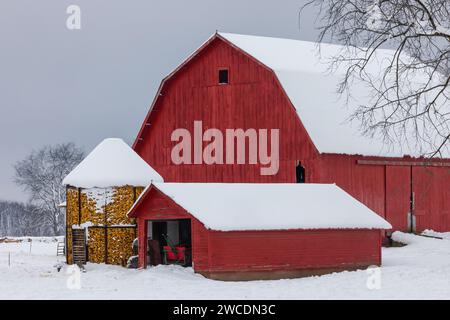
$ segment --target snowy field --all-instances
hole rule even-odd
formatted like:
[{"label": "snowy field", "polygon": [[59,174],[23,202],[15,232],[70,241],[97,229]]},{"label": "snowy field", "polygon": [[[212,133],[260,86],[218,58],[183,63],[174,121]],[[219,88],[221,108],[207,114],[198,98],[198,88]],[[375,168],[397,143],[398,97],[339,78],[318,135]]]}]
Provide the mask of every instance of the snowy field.
[{"label": "snowy field", "polygon": [[56,257],[56,241],[33,239],[30,252],[30,242],[12,243],[0,243],[0,299],[450,299],[450,234],[427,233],[431,236],[445,236],[442,240],[396,232],[394,236],[395,240],[407,243],[405,247],[383,248],[383,263],[380,276],[380,289],[368,289],[367,282],[369,275],[366,270],[337,273],[323,276],[289,280],[238,282],[223,282],[210,280],[193,273],[192,269],[170,266],[162,266],[141,270],[129,270],[121,267],[97,264],[86,265],[87,272],[81,274],[81,289],[74,288],[73,276],[67,274],[67,265],[59,273],[54,266],[59,262],[64,262],[64,257]]}]

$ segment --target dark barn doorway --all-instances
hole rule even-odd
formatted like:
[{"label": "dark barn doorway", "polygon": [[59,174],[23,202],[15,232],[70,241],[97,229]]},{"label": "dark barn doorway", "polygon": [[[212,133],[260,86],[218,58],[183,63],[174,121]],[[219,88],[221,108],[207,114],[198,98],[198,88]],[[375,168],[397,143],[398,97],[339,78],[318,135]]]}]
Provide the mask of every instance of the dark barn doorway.
[{"label": "dark barn doorway", "polygon": [[164,237],[167,233],[167,222],[163,221],[155,221],[151,223],[152,229],[152,240],[158,241],[158,245],[161,252],[162,252],[163,248],[166,244],[166,241]]},{"label": "dark barn doorway", "polygon": [[305,173],[305,169],[299,161],[296,167],[296,183],[304,183],[306,182]]},{"label": "dark barn doorway", "polygon": [[178,219],[176,220],[151,220],[147,221],[147,238],[148,244],[147,261],[150,265],[167,264],[176,264],[184,266],[192,266],[191,243],[191,219]]}]

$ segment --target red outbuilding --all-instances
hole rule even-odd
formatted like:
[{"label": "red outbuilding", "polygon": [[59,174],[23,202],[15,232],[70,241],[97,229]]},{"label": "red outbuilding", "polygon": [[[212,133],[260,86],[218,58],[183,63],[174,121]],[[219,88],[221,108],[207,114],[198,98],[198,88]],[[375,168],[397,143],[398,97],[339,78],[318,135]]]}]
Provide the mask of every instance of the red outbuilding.
[{"label": "red outbuilding", "polygon": [[[404,231],[430,229],[441,231],[450,231],[450,157],[446,145],[433,160],[426,157],[443,139],[431,137],[428,145],[393,144],[388,146],[378,137],[362,136],[357,123],[350,123],[347,118],[357,106],[371,102],[366,85],[354,80],[353,95],[348,104],[336,95],[337,84],[342,80],[343,70],[327,74],[326,56],[336,54],[342,48],[336,45],[321,45],[321,59],[315,43],[293,40],[217,33],[163,80],[133,146],[134,150],[164,177],[165,182],[283,183],[334,183],[391,223],[394,229]],[[230,162],[217,158],[210,164],[194,154],[201,152],[211,138],[208,129],[217,129],[221,132],[240,128],[246,133],[245,141],[252,139],[252,130],[273,132],[278,129],[279,147],[279,159],[273,174],[262,174],[261,168],[269,166],[258,158],[256,162],[247,154],[242,162],[233,154]],[[199,138],[204,140],[183,152],[193,161],[173,162],[174,147],[180,143],[179,136],[173,136],[174,131],[180,128],[190,132],[194,141]],[[385,50],[377,50],[378,60],[383,61],[393,52]],[[203,234],[221,237],[227,233],[206,230]],[[269,147],[276,136],[269,135],[268,141]],[[200,133],[195,130],[197,124],[201,124]],[[205,270],[216,266],[207,265]],[[204,267],[200,262],[198,268]]]},{"label": "red outbuilding", "polygon": [[335,185],[325,184],[247,184],[199,183],[155,183],[148,186],[127,215],[137,219],[139,242],[139,263],[141,267],[163,263],[167,259],[187,265],[192,265],[195,271],[213,279],[228,280],[273,279],[326,273],[326,272],[364,268],[371,265],[381,265],[381,248],[382,230],[391,228],[390,224]]}]

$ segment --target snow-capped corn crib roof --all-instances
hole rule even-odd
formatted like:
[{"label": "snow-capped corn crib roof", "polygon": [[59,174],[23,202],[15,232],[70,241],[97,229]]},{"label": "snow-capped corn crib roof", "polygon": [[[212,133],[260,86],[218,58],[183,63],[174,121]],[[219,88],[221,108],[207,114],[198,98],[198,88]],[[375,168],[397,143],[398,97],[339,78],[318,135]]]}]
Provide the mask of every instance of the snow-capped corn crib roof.
[{"label": "snow-capped corn crib roof", "polygon": [[109,138],[104,140],[91,151],[82,162],[71,171],[63,180],[63,184],[81,188],[92,188],[96,187],[101,188],[130,185],[133,186],[146,186],[153,182],[163,182],[163,178],[121,139],[117,138]]}]

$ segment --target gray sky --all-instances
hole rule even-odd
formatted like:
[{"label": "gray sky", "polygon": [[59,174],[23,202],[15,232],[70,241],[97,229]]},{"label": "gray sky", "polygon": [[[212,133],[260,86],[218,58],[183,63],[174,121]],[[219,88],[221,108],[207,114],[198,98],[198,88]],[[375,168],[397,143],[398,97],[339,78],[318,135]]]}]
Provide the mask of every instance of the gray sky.
[{"label": "gray sky", "polygon": [[[254,1],[234,0],[221,1],[209,0],[133,0],[76,0],[70,1],[38,0],[1,0],[0,8],[0,199],[27,201],[27,196],[12,181],[14,163],[24,157],[32,150],[50,144],[73,141],[88,152],[105,137],[122,137],[128,144],[132,143],[162,78],[217,30],[227,32],[282,37],[306,40],[315,40],[318,32],[313,27],[314,12],[306,11],[299,30],[298,25],[298,10],[306,0],[285,0],[281,1],[265,0]],[[66,9],[71,3],[81,6],[81,30],[67,30],[66,25]]]}]

